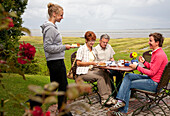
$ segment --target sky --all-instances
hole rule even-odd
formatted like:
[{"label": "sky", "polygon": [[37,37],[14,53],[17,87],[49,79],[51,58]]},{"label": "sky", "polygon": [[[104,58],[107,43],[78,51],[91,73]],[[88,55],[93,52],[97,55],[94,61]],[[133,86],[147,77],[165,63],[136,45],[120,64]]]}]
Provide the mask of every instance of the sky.
[{"label": "sky", "polygon": [[47,5],[49,2],[53,3],[58,4],[63,7],[64,11],[64,18],[60,23],[56,23],[59,27],[60,30],[65,30],[65,31],[69,30],[76,31],[81,30],[79,31],[88,30],[105,30],[128,29],[141,29],[164,28],[170,28],[170,0],[28,0],[28,4],[24,14],[23,15],[23,22],[24,20],[23,26],[28,28],[31,29],[40,29],[40,25],[41,25],[46,21],[48,20]]}]

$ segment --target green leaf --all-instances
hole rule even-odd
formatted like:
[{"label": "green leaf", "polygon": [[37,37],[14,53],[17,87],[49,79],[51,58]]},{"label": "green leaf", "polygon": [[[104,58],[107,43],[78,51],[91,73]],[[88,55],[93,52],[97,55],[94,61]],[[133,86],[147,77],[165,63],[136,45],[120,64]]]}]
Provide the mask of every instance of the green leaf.
[{"label": "green leaf", "polygon": [[31,32],[28,28],[22,27],[18,28],[22,31],[26,33],[30,36],[31,36]]},{"label": "green leaf", "polygon": [[43,99],[39,96],[29,96],[30,99],[37,102],[42,103],[43,103]]},{"label": "green leaf", "polygon": [[2,12],[6,10],[4,8],[0,3],[0,11],[2,11]]},{"label": "green leaf", "polygon": [[10,100],[8,99],[3,102],[5,103],[9,101]]},{"label": "green leaf", "polygon": [[65,95],[65,92],[63,91],[59,91],[57,92],[51,92],[50,95],[57,96]]},{"label": "green leaf", "polygon": [[75,98],[79,97],[80,93],[79,95],[79,91],[78,88],[72,87],[73,88],[68,88],[67,93],[68,98],[71,99],[77,99]]},{"label": "green leaf", "polygon": [[9,14],[9,16],[17,18],[18,17],[15,12],[11,12],[7,14]]},{"label": "green leaf", "polygon": [[47,84],[44,86],[44,90],[51,91],[57,90],[55,89],[60,85],[56,82],[52,82],[52,83]]},{"label": "green leaf", "polygon": [[56,97],[52,96],[48,97],[47,97],[44,102],[45,103],[57,103],[57,101]]},{"label": "green leaf", "polygon": [[8,24],[9,24],[6,20],[4,23],[0,23],[0,30],[7,29],[8,28]]},{"label": "green leaf", "polygon": [[40,94],[45,93],[42,87],[41,86],[33,85],[29,85],[28,88],[29,90],[38,94]]}]

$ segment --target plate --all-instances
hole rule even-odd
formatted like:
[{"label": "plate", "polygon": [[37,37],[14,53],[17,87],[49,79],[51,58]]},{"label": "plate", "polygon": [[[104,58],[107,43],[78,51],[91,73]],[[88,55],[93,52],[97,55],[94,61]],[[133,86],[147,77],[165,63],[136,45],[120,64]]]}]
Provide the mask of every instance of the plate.
[{"label": "plate", "polygon": [[107,65],[96,65],[100,67],[106,66]]},{"label": "plate", "polygon": [[110,66],[117,66],[117,64],[110,64]]},{"label": "plate", "polygon": [[72,44],[71,47],[77,48],[81,46],[80,44]]},{"label": "plate", "polygon": [[120,64],[117,66],[123,67],[125,65]]},{"label": "plate", "polygon": [[98,63],[97,66],[107,66],[107,64],[102,62],[103,63]]}]

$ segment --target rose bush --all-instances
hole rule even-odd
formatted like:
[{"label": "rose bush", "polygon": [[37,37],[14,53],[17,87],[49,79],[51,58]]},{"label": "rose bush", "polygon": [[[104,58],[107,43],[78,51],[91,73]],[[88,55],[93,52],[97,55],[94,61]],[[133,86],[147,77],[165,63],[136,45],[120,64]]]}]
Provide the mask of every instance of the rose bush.
[{"label": "rose bush", "polygon": [[9,20],[8,29],[12,27],[14,27],[14,25],[13,20],[9,17],[7,17],[5,18]]},{"label": "rose bush", "polygon": [[33,60],[34,56],[35,56],[36,50],[34,46],[29,43],[25,44],[25,42],[24,41],[22,45],[20,42],[20,45],[18,55],[18,60],[17,58],[18,62],[18,63],[23,64],[25,64],[30,61]]},{"label": "rose bush", "polygon": [[42,108],[40,106],[36,106],[32,109],[34,110],[26,110],[24,116],[50,116],[51,113],[49,111],[45,112],[43,112]]}]

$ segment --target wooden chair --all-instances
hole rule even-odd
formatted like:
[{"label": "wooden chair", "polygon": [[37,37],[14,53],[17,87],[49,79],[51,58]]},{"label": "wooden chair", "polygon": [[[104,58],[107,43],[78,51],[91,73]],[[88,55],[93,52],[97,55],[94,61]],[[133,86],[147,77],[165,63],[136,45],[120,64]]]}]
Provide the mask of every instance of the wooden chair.
[{"label": "wooden chair", "polygon": [[[160,82],[158,84],[157,90],[156,92],[144,91],[146,90],[132,89],[132,90],[136,91],[138,93],[143,93],[145,94],[147,99],[149,99],[149,102],[144,101],[142,102],[143,101],[139,99],[141,98],[136,97],[138,101],[142,103],[144,105],[136,109],[133,113],[134,116],[135,114],[138,110],[142,111],[144,107],[148,109],[153,115],[155,115],[153,111],[152,111],[150,106],[154,104],[156,105],[154,106],[159,106],[159,107],[163,112],[165,116],[167,115],[160,105],[159,104],[160,101],[162,101],[168,108],[170,111],[170,105],[169,107],[163,99],[164,98],[168,96],[170,96],[170,88],[168,88],[168,86],[170,79],[170,63],[169,61],[165,68],[162,75]],[[146,103],[143,103],[144,102]]]},{"label": "wooden chair", "polygon": [[[149,50],[143,53],[143,58],[144,56],[145,61],[150,62],[151,60],[151,54],[152,50]],[[143,73],[139,73],[142,74],[143,76]],[[145,66],[144,68],[146,68]]]},{"label": "wooden chair", "polygon": [[[88,83],[92,85],[92,91],[98,95],[99,97],[99,102],[101,102],[101,97],[98,91],[97,82],[95,81],[85,81]],[[74,80],[79,76],[76,75],[77,63],[75,63],[72,69],[73,74],[73,78]],[[77,52],[73,52],[75,53],[72,53],[71,58],[71,63],[72,65],[76,57]],[[89,94],[88,93],[83,95],[86,97],[87,97],[88,101],[89,99],[89,104],[93,104],[92,103],[89,97]]]},{"label": "wooden chair", "polygon": [[151,60],[151,54],[152,50],[150,50],[143,53],[143,55],[144,59],[148,62],[152,61]]},{"label": "wooden chair", "polygon": [[[77,64],[76,62],[72,68],[73,76],[74,81],[77,77],[76,72]],[[71,65],[72,65],[76,57],[77,52],[75,52],[71,54]]]}]

